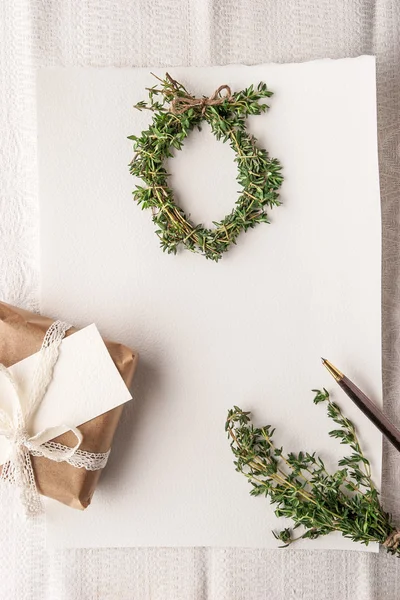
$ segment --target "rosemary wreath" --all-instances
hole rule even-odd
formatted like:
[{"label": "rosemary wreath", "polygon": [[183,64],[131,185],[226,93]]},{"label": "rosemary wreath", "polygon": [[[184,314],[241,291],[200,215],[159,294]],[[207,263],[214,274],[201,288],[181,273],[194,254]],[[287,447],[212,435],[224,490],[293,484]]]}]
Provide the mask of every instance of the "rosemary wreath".
[{"label": "rosemary wreath", "polygon": [[306,452],[284,454],[282,448],[276,446],[273,441],[274,429],[269,425],[256,429],[250,421],[250,414],[235,406],[228,414],[225,428],[234,454],[236,470],[244,475],[252,486],[251,495],[269,497],[271,503],[276,505],[275,516],[293,519],[295,529],[302,526],[304,532],[296,537],[288,527],[273,535],[287,546],[299,539],[313,539],[337,530],[345,537],[367,545],[373,541],[383,545],[389,553],[400,556],[400,530],[396,528],[389,513],[385,512],[379,500],[379,494],[372,480],[370,463],[363,453],[353,423],[343,415],[339,406],[330,400],[329,393],[325,390],[313,390],[315,394],[314,403],[327,402],[328,416],[340,427],[329,432],[330,436],[339,439],[341,444],[349,445],[352,453],[339,461],[339,469],[334,473],[328,473],[320,456]]},{"label": "rosemary wreath", "polygon": [[[189,94],[183,85],[175,80],[167,73],[158,85],[148,88],[149,102],[141,101],[134,106],[139,110],[148,109],[154,113],[150,127],[138,136],[132,135],[127,138],[134,142],[134,156],[129,166],[131,174],[142,179],[146,186],[137,185],[133,193],[134,198],[143,209],[151,208],[163,251],[176,254],[178,246],[182,245],[193,252],[197,252],[214,261],[218,261],[236,240],[240,233],[254,227],[258,223],[269,223],[266,208],[280,205],[277,191],[282,184],[281,165],[277,159],[269,157],[267,151],[257,146],[255,138],[246,131],[246,118],[250,115],[258,115],[266,111],[269,107],[258,102],[273,95],[261,81],[255,90],[253,85],[233,95],[228,85],[222,85],[209,97],[197,98]],[[200,224],[195,225],[174,200],[173,192],[168,183],[168,174],[164,163],[173,156],[173,149],[181,150],[185,139],[196,126],[199,130],[203,120],[209,124],[216,139],[229,143],[234,152],[238,170],[237,180],[242,188],[233,211],[219,222],[213,222],[215,227],[210,229]]]}]

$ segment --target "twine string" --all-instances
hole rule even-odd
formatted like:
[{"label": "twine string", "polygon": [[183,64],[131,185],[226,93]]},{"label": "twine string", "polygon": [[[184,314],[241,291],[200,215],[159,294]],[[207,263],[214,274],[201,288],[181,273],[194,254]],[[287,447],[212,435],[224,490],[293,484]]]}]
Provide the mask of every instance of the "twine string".
[{"label": "twine string", "polygon": [[388,536],[383,544],[383,546],[387,548],[392,550],[396,550],[399,546],[400,542],[400,529],[394,529]]},{"label": "twine string", "polygon": [[[174,115],[180,115],[182,114],[191,108],[195,108],[199,107],[201,109],[201,113],[203,116],[207,107],[220,105],[226,101],[232,101],[232,94],[231,89],[226,83],[217,88],[211,96],[207,97],[196,98],[187,93],[175,96],[171,103],[170,110]],[[175,81],[171,78],[169,78],[173,86],[178,91],[176,85],[174,85]],[[224,90],[226,94],[220,95]]]}]

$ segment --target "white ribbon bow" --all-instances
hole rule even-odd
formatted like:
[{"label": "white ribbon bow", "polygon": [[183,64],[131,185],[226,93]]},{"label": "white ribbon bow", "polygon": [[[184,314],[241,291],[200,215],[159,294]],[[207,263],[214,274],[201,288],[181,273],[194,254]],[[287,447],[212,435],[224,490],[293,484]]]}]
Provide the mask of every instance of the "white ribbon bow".
[{"label": "white ribbon bow", "polygon": [[10,385],[13,401],[13,410],[11,415],[0,407],[0,434],[10,442],[11,452],[8,462],[2,468],[1,479],[17,485],[26,514],[30,516],[40,513],[42,509],[42,505],[36,484],[30,455],[41,456],[56,462],[65,461],[77,467],[83,467],[89,470],[97,470],[103,468],[107,461],[109,453],[92,453],[79,450],[82,440],[82,434],[77,427],[66,425],[60,425],[64,430],[72,432],[77,440],[75,446],[68,447],[48,440],[58,435],[60,427],[53,427],[47,428],[35,435],[30,436],[27,429],[30,421],[43,399],[52,380],[54,368],[59,356],[60,346],[66,331],[72,326],[57,320],[51,325],[46,334],[39,355],[39,359],[33,377],[31,389],[27,401],[22,397],[16,381],[9,370],[0,363],[0,374],[6,377]]}]

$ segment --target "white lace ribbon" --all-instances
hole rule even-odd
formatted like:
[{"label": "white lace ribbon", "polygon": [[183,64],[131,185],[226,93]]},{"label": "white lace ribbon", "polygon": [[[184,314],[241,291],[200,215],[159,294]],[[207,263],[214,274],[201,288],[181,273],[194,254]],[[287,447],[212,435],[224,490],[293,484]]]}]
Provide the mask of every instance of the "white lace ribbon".
[{"label": "white lace ribbon", "polygon": [[[109,452],[103,453],[93,453],[80,450],[82,439],[82,434],[77,427],[66,425],[48,428],[31,437],[27,430],[30,420],[42,401],[52,380],[54,368],[59,356],[61,342],[66,332],[71,326],[60,321],[55,321],[49,328],[45,336],[27,400],[22,399],[17,383],[9,369],[0,363],[0,376],[4,376],[10,384],[10,390],[13,401],[12,415],[0,407],[0,434],[7,439],[11,447],[10,459],[2,467],[1,480],[17,485],[20,492],[21,500],[27,515],[36,515],[42,511],[42,503],[37,488],[30,455],[41,456],[56,462],[67,462],[77,468],[84,468],[88,470],[98,470],[104,468],[108,460]],[[76,439],[76,443],[72,448],[48,440],[58,435],[60,428],[73,433]]]}]

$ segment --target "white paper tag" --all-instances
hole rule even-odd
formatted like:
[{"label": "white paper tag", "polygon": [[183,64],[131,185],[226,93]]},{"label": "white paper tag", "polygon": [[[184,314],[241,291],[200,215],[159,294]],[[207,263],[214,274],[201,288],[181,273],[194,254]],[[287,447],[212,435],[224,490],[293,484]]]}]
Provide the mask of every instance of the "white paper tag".
[{"label": "white paper tag", "polygon": [[[33,435],[48,427],[57,427],[61,424],[78,426],[130,400],[131,395],[112,359],[96,327],[92,324],[68,337],[61,344],[60,355],[54,370],[53,379],[44,398],[32,420],[28,425],[28,432]],[[35,367],[39,358],[39,352],[9,367],[21,391],[22,400],[27,400]],[[13,407],[10,384],[0,374],[0,406],[11,413]],[[4,437],[0,437],[0,465],[7,461],[10,446]],[[66,427],[59,427],[58,436],[66,431]]]}]

